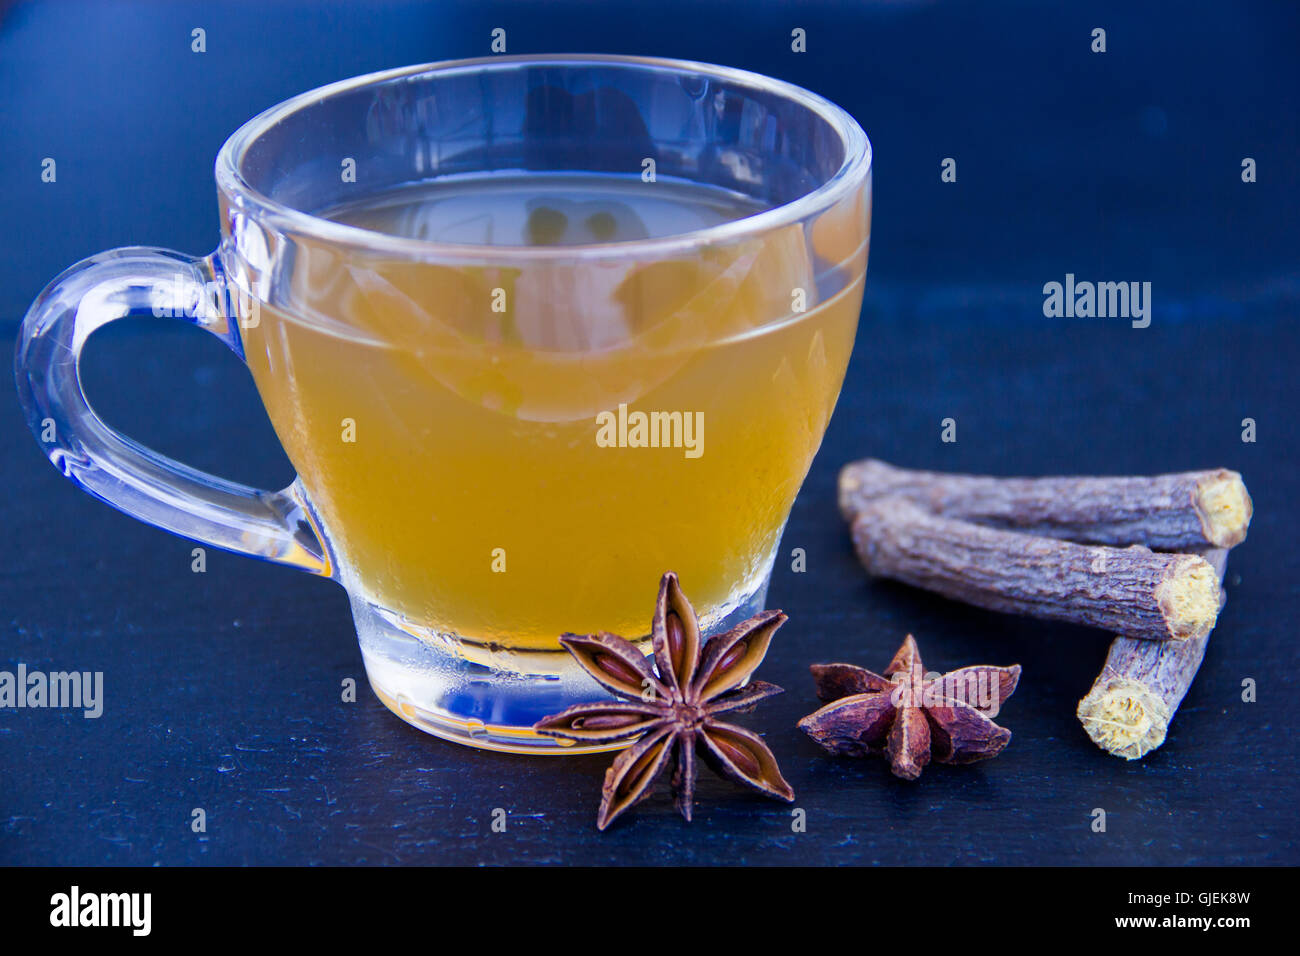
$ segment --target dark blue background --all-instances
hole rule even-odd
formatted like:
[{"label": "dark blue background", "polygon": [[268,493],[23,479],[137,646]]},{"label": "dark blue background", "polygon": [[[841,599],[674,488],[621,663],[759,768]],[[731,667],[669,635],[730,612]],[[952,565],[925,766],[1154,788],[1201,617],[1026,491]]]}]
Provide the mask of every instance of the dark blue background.
[{"label": "dark blue background", "polygon": [[[789,525],[782,550],[807,549],[806,574],[779,562],[769,600],[791,614],[760,675],[788,689],[749,720],[766,734],[809,817],[807,833],[792,834],[787,810],[704,778],[694,825],[682,824],[662,795],[603,836],[592,825],[605,758],[519,758],[469,751],[428,737],[393,719],[363,687],[357,704],[339,703],[340,681],[364,678],[342,590],[324,581],[209,550],[207,574],[190,573],[190,543],[132,521],[83,495],[42,460],[13,397],[0,405],[0,668],[104,670],[107,702],[99,721],[60,711],[0,711],[0,863],[545,862],[626,863],[1296,863],[1297,734],[1296,439],[1300,236],[1296,230],[1300,14],[1292,3],[568,3],[368,3],[54,3],[11,6],[0,24],[0,343],[7,350],[30,299],[66,264],[112,246],[153,243],[203,255],[218,238],[211,164],[224,138],[248,117],[298,91],[378,68],[487,53],[491,28],[506,28],[510,52],[600,51],[689,57],[753,69],[804,84],[850,109],[875,143],[875,220],[867,296],[855,355],[837,413]],[[1201,672],[1162,749],[1134,764],[1104,755],[1083,735],[1073,711],[1104,660],[1107,634],[991,615],[863,578],[834,507],[834,474],[844,461],[870,454],[910,465],[1004,473],[1152,472],[1222,465],[1242,470],[1256,501],[1256,524],[1229,564],[1228,601]],[[1001,718],[1016,738],[998,760],[968,768],[931,768],[915,786],[891,778],[884,763],[830,759],[793,727],[815,705],[807,663],[842,658],[880,669],[910,630],[933,668],[1020,661],[1025,677]],[[105,419],[160,450],[231,478],[278,488],[291,476],[245,370],[211,336],[142,320],[106,329],[86,352],[86,387]],[[1153,282],[1153,325],[1140,331],[1121,320],[1043,318],[1041,286],[1065,276]],[[940,419],[958,419],[958,443],[939,442]],[[957,158],[958,183],[940,183],[940,160]],[[790,52],[791,28],[808,30],[808,53]],[[43,157],[58,159],[58,183],[39,181]],[[1108,53],[1090,53],[1090,30],[1107,29]],[[1258,420],[1258,443],[1240,442],[1242,418]],[[1241,183],[1240,161],[1256,158],[1259,182]],[[207,53],[189,51],[194,26],[207,29]],[[192,808],[207,810],[207,834],[189,830]],[[1259,702],[1241,703],[1244,677],[1259,682]],[[1107,833],[1089,830],[1095,807],[1108,810]],[[509,811],[506,833],[490,831],[496,807]]]}]

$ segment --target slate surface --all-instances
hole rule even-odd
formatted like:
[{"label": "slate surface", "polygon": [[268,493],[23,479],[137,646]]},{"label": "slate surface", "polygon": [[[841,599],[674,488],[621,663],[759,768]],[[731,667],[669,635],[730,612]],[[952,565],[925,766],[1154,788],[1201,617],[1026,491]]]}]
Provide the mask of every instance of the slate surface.
[{"label": "slate surface", "polygon": [[[364,689],[355,705],[338,702],[341,680],[364,677],[343,592],[331,583],[211,550],[205,575],[190,572],[190,543],[142,525],[86,497],[43,461],[13,397],[0,401],[0,668],[104,670],[107,705],[97,721],[58,710],[0,710],[0,863],[151,864],[335,863],[1296,864],[1296,554],[1297,272],[1297,12],[1276,4],[1181,4],[1176,21],[1138,5],[1008,3],[986,12],[923,3],[786,5],[377,4],[363,10],[273,1],[257,4],[67,3],[11,7],[0,22],[0,279],[0,344],[11,349],[17,320],[46,281],[74,260],[111,246],[146,242],[203,254],[217,236],[210,163],[225,136],[247,117],[297,91],[380,67],[484,53],[492,27],[507,27],[511,52],[589,50],[685,56],[749,67],[800,82],[840,102],[860,119],[876,145],[875,229],[866,303],[847,387],[786,533],[769,600],[791,614],[760,675],[788,689],[746,721],[766,734],[807,815],[807,832],[793,833],[788,810],[702,777],[695,824],[682,824],[662,794],[603,836],[592,825],[605,758],[525,759],[471,751],[427,737],[396,720]],[[1103,755],[1086,739],[1072,712],[1105,658],[1106,634],[982,613],[862,576],[833,503],[837,466],[867,453],[908,465],[1001,473],[1138,473],[1222,465],[1242,470],[1256,502],[1256,524],[1229,564],[1228,601],[1202,670],[1162,749],[1134,764]],[[1021,687],[1002,714],[1015,739],[1000,759],[970,768],[930,768],[918,786],[893,780],[883,762],[831,759],[793,727],[815,704],[807,663],[842,658],[880,669],[910,630],[936,670],[974,662],[1024,665]],[[247,374],[216,340],[141,319],[101,332],[86,354],[86,387],[106,420],[164,452],[235,479],[278,488],[290,475]],[[1154,322],[1141,331],[1120,320],[1043,318],[1041,287],[1065,276],[1153,282]],[[808,29],[809,53],[789,53],[791,27]],[[1093,26],[1108,28],[1108,53],[1088,52]],[[939,161],[958,158],[958,183],[939,183]],[[40,160],[58,158],[58,183],[40,183]],[[1240,182],[1243,156],[1258,160],[1259,182]],[[193,26],[207,29],[207,54],[189,51]],[[944,417],[958,420],[958,442],[939,442]],[[794,574],[787,555],[805,548],[808,571]],[[1244,417],[1257,420],[1258,442],[1240,441]],[[193,808],[206,809],[207,833],[190,831]],[[1241,701],[1243,679],[1258,682],[1258,702]],[[1106,833],[1089,828],[1096,807],[1108,812]],[[508,811],[506,832],[492,832],[494,809]]]}]

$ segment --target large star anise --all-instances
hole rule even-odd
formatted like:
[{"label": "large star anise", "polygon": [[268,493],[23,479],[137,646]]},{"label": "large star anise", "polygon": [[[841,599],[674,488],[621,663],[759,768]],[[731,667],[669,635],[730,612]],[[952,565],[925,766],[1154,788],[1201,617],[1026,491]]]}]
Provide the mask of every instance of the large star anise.
[{"label": "large star anise", "polygon": [[1012,734],[991,720],[1016,687],[1021,669],[986,666],[967,667],[942,675],[926,675],[915,639],[909,634],[882,676],[850,664],[811,665],[819,697],[833,702],[799,721],[799,727],[830,752],[845,755],[885,754],[895,775],[913,781],[933,758],[936,763],[965,764],[996,756],[1008,743]]},{"label": "large star anise", "polygon": [[654,783],[671,762],[676,768],[672,778],[676,806],[687,821],[691,821],[697,756],[719,774],[773,798],[793,801],[793,790],[782,777],[774,755],[760,737],[745,728],[718,719],[720,715],[752,708],[758,700],[783,692],[781,687],[756,680],[740,687],[761,664],[775,631],[788,619],[780,610],[767,610],[702,643],[696,613],[682,591],[675,573],[667,572],[661,580],[651,628],[654,668],[632,642],[611,633],[565,634],[559,640],[590,676],[622,700],[575,705],[534,725],[539,733],[586,743],[606,743],[642,736],[619,755],[606,772],[596,826],[601,830],[651,792]]}]

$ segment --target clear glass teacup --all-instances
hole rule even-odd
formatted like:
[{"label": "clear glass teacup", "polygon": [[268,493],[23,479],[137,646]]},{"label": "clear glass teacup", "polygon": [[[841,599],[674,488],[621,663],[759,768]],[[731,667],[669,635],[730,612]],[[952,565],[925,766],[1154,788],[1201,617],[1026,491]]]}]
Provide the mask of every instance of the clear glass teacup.
[{"label": "clear glass teacup", "polygon": [[[604,694],[559,648],[561,633],[604,631],[645,638],[660,574],[676,571],[710,635],[761,608],[786,518],[829,421],[854,341],[866,269],[871,201],[871,145],[844,110],[794,85],[729,68],[673,60],[575,55],[489,58],[416,66],[348,80],[291,99],[247,123],[226,142],[216,162],[223,242],[205,259],[145,247],[113,250],[72,266],[39,295],[22,325],[16,362],[19,391],[32,429],[56,466],[90,493],[143,520],[201,542],[333,577],[348,590],[369,682],[390,710],[429,733],[475,746],[519,752],[578,752],[530,729],[543,716]],[[110,321],[137,314],[183,319],[214,332],[246,362],[298,479],[278,493],[240,486],[188,468],[114,433],[94,414],[80,385],[77,360],[87,335]]]}]

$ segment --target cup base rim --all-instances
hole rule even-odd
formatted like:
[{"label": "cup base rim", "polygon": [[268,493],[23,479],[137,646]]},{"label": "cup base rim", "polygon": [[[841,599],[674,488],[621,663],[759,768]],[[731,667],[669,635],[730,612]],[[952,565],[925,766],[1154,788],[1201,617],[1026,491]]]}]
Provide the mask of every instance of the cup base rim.
[{"label": "cup base rim", "polygon": [[562,756],[613,752],[624,749],[636,739],[597,745],[572,743],[543,735],[531,729],[505,725],[491,725],[471,720],[458,719],[449,714],[438,713],[417,705],[404,695],[390,693],[371,677],[367,677],[371,689],[388,710],[408,724],[435,737],[472,748],[513,754]]}]

